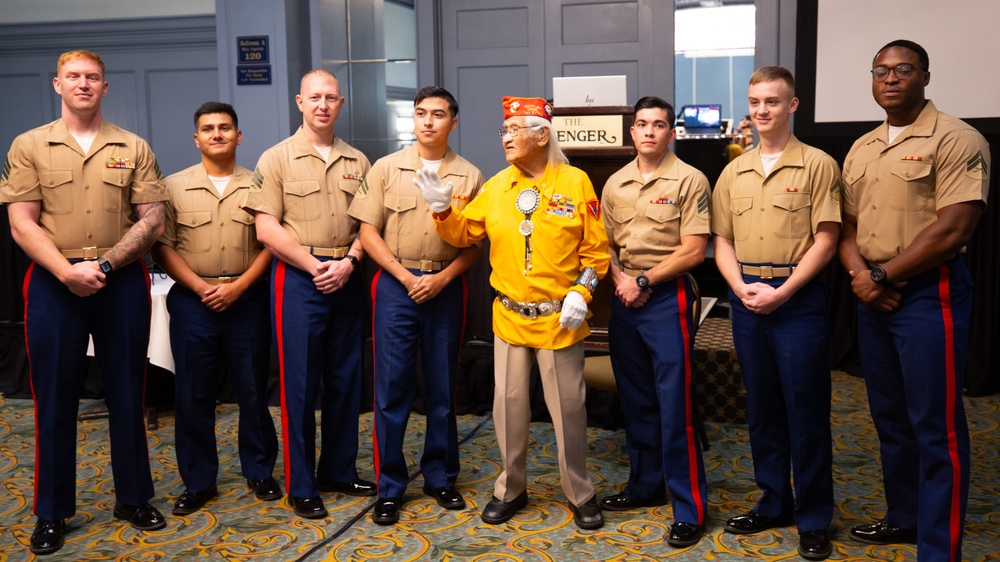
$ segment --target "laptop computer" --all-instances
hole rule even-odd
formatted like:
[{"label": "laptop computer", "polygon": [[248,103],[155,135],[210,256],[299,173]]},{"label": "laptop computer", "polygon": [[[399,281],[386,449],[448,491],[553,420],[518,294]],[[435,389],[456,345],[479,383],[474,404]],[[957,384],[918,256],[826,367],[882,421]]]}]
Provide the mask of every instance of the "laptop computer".
[{"label": "laptop computer", "polygon": [[700,104],[696,105],[686,105],[681,108],[681,116],[684,120],[684,131],[686,135],[718,134],[722,132],[721,104]]}]

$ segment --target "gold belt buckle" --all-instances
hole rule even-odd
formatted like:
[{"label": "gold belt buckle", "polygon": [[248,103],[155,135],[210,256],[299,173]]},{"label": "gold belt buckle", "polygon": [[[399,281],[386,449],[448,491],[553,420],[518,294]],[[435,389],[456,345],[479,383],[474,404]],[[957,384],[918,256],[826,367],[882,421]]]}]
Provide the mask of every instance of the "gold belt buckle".
[{"label": "gold belt buckle", "polygon": [[226,276],[228,277],[218,277],[217,280],[219,284],[228,284],[233,282],[234,278],[230,276]]},{"label": "gold belt buckle", "polygon": [[435,271],[434,266],[434,261],[430,260],[420,260],[420,266],[419,268],[421,272],[431,272]]},{"label": "gold belt buckle", "polygon": [[760,273],[759,277],[762,279],[769,279],[767,280],[773,279],[773,267],[769,266],[761,265],[760,268]]},{"label": "gold belt buckle", "polygon": [[338,259],[343,259],[347,254],[349,250],[349,247],[337,247],[332,249],[332,257]]},{"label": "gold belt buckle", "polygon": [[98,248],[95,246],[91,246],[82,248],[83,254],[83,259],[89,261],[95,260],[99,257],[97,252]]}]

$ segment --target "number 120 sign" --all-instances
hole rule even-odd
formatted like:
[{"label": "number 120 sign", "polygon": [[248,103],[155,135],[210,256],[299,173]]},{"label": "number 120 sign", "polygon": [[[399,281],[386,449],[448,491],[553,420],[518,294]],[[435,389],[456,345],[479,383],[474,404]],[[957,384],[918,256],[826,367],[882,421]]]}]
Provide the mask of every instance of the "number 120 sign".
[{"label": "number 120 sign", "polygon": [[238,59],[237,64],[269,64],[269,49],[268,44],[269,40],[268,36],[245,36],[243,37],[237,37],[238,47]]}]

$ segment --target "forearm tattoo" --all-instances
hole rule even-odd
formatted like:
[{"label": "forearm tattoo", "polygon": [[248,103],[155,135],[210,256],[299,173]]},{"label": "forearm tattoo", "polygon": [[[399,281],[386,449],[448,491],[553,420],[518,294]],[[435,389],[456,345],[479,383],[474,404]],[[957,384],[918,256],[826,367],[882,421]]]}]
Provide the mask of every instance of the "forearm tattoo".
[{"label": "forearm tattoo", "polygon": [[614,250],[609,252],[611,261],[611,263],[615,266],[620,270],[624,269],[620,261],[618,256],[618,252]]},{"label": "forearm tattoo", "polygon": [[141,258],[152,246],[158,238],[158,232],[164,220],[165,210],[161,201],[136,205],[135,210],[138,219],[117,244],[104,256],[115,268],[119,268]]}]

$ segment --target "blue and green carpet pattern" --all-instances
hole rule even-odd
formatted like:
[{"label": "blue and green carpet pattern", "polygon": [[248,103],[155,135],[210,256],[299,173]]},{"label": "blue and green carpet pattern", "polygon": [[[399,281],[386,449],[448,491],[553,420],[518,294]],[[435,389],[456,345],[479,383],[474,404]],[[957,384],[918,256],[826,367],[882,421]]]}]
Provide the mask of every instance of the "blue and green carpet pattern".
[{"label": "blue and green carpet pattern", "polygon": [[[176,469],[172,413],[161,415],[161,428],[148,433],[152,469],[157,495],[151,503],[167,516],[167,528],[153,532],[139,532],[112,517],[114,501],[106,419],[78,423],[77,513],[67,523],[66,545],[51,560],[345,560],[479,560],[488,561],[639,560],[688,560],[797,559],[797,530],[791,526],[744,537],[723,532],[724,520],[751,507],[760,494],[755,487],[746,425],[707,423],[711,449],[705,455],[710,504],[706,537],[694,547],[676,550],[665,543],[672,517],[670,505],[627,512],[605,512],[606,526],[593,532],[577,529],[560,487],[554,435],[549,424],[532,424],[528,465],[530,504],[506,524],[494,526],[483,523],[478,514],[489,500],[501,463],[490,417],[460,416],[462,468],[458,486],[470,505],[466,510],[446,511],[420,492],[424,481],[419,475],[411,482],[399,524],[386,527],[375,525],[369,515],[375,499],[323,494],[329,517],[321,520],[298,519],[284,501],[263,502],[256,499],[241,479],[237,451],[237,408],[232,404],[218,408],[217,430],[220,456],[219,497],[195,514],[179,517],[170,514],[173,503],[184,488]],[[881,516],[884,508],[877,440],[868,411],[863,381],[834,373],[833,424],[836,509],[831,534],[835,560],[916,560],[916,546],[867,546],[848,539],[849,527]],[[34,420],[31,400],[0,400],[0,561],[33,559],[26,547],[35,521],[31,513],[34,461]],[[966,398],[972,438],[972,475],[963,556],[968,561],[1000,558],[1000,430],[1000,398]],[[628,476],[624,432],[590,429],[588,466],[600,497],[617,492]],[[423,416],[412,415],[404,448],[412,467],[418,466],[424,427]],[[371,414],[362,416],[361,451],[357,466],[363,478],[372,479]],[[98,402],[84,401],[80,410],[101,406]],[[281,454],[275,476],[282,480]],[[280,432],[278,409],[271,411]]]}]

